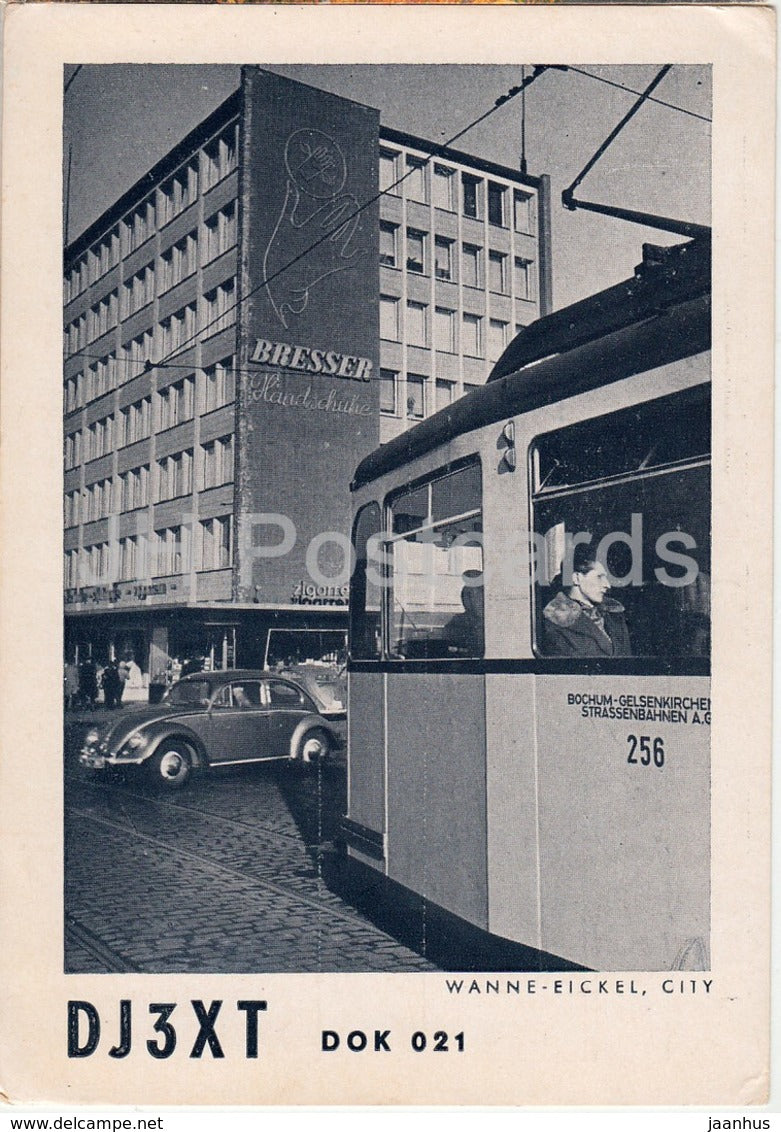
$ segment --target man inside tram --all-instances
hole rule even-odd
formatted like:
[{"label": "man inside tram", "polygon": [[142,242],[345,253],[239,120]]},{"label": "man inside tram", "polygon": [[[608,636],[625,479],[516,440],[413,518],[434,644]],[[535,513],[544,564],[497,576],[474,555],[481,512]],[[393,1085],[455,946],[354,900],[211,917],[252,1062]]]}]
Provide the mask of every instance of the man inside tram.
[{"label": "man inside tram", "polygon": [[633,655],[623,604],[607,596],[610,585],[606,568],[585,545],[577,545],[574,549],[571,574],[572,584],[567,589],[563,589],[543,608],[542,621],[543,650],[546,655],[600,657]]}]

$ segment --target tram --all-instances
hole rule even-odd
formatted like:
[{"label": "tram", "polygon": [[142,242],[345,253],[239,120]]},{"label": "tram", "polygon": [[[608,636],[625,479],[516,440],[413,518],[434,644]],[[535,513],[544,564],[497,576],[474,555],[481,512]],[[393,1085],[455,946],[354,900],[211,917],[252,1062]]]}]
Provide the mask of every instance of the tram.
[{"label": "tram", "polygon": [[[532,967],[640,971],[709,968],[710,915],[710,239],[702,236],[666,249],[648,244],[633,278],[528,326],[512,341],[484,386],[368,455],[354,475],[353,571],[350,607],[348,805],[344,826],[348,862],[369,887],[390,892],[416,916],[421,940],[437,915],[461,938],[493,942],[500,970]],[[613,585],[608,596],[589,604],[583,575],[593,570]],[[578,640],[571,603],[592,622],[587,641]],[[626,629],[622,645],[606,630],[609,609]],[[581,546],[594,552],[576,571]],[[479,969],[466,953],[461,969]]]}]

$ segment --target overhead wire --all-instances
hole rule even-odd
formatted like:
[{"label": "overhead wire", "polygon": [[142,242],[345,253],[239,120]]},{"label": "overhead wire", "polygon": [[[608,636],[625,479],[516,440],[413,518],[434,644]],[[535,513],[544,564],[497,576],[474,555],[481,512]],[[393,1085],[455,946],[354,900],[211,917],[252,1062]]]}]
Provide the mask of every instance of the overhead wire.
[{"label": "overhead wire", "polygon": [[[536,66],[528,78],[523,67],[521,83],[497,98],[492,106],[446,141],[437,146],[421,164],[428,165],[468,132],[484,121],[515,96],[522,93],[522,120],[525,128],[525,93],[528,86],[546,70],[572,71],[588,78],[641,97],[642,101],[654,102],[667,108],[709,122],[713,119],[654,96],[650,93],[670,68],[663,68],[644,93],[626,85],[575,66],[550,64]],[[244,295],[157,362],[146,360],[140,373],[159,368],[172,368],[191,369],[191,365],[177,364],[171,361],[199,340],[205,332],[241,305],[245,301],[268,285],[384,196],[390,194],[414,172],[410,169],[385,188],[357,207],[353,213],[342,219],[336,227],[326,233]],[[633,107],[573,183],[572,189],[579,183],[626,122],[636,111],[637,107]],[[96,355],[80,350],[69,356],[102,360],[106,355]],[[81,68],[79,64],[70,77],[64,89],[67,90]],[[525,131],[524,127],[523,154],[525,159]],[[526,171],[522,160],[522,174]],[[124,359],[116,359],[127,364]]]},{"label": "overhead wire", "polygon": [[[565,69],[592,79],[596,81],[632,94],[639,97],[643,93],[629,86],[596,74],[575,66],[567,65]],[[651,95],[647,97],[647,101],[712,124],[712,118],[708,116]]]},{"label": "overhead wire", "polygon": [[[170,359],[176,357],[198,340],[208,329],[256,293],[264,288],[348,224],[384,196],[390,193],[414,173],[411,168],[385,189],[375,194],[362,204],[350,215],[342,218],[338,224],[273,273],[214,318],[156,363],[150,363],[145,367],[149,370],[169,364]],[[447,140],[436,147],[420,164],[425,167],[433,161],[468,132],[487,119],[506,103],[523,91],[545,71],[549,69],[547,65],[537,65],[530,76],[523,79],[520,85],[513,87],[497,98],[492,106]]]}]

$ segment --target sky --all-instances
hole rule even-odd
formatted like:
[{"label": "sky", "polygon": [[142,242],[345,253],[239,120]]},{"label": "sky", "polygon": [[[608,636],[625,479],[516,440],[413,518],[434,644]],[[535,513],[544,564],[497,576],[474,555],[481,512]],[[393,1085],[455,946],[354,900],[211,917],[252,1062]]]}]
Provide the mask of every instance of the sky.
[{"label": "sky", "polygon": [[[64,105],[64,181],[69,185],[67,231],[71,241],[175,144],[238,87],[238,65],[116,65],[66,66]],[[528,173],[552,177],[553,307],[558,309],[630,276],[642,258],[642,243],[678,243],[681,237],[562,206],[560,197],[637,99],[611,82],[643,91],[660,69],[656,65],[580,66],[580,70],[547,69],[526,91],[526,153]],[[654,89],[654,97],[679,109],[649,101],[633,117],[582,182],[576,197],[709,225],[710,221],[711,72],[706,65],[675,65]],[[270,65],[267,69],[380,109],[381,123],[443,144],[493,106],[495,100],[521,81],[520,65]],[[460,151],[518,169],[521,145],[521,96],[507,102],[453,143]]]}]

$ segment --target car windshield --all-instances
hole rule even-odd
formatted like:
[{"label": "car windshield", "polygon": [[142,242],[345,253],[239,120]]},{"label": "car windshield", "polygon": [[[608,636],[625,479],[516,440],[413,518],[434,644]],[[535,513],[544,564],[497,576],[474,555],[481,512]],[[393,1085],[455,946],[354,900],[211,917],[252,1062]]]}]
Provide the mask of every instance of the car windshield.
[{"label": "car windshield", "polygon": [[209,693],[209,686],[208,681],[182,680],[172,686],[165,695],[164,702],[175,706],[192,705],[199,705],[208,703]]}]

